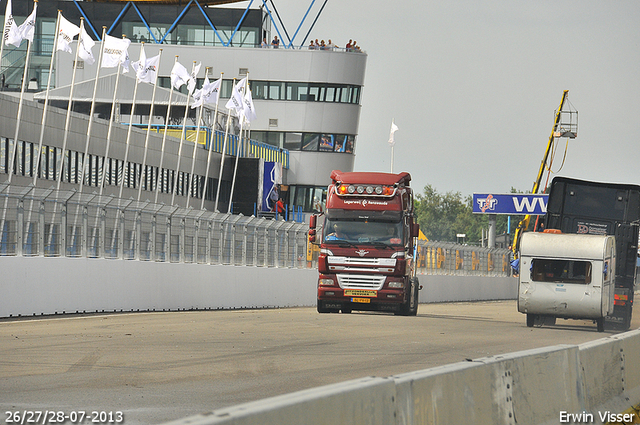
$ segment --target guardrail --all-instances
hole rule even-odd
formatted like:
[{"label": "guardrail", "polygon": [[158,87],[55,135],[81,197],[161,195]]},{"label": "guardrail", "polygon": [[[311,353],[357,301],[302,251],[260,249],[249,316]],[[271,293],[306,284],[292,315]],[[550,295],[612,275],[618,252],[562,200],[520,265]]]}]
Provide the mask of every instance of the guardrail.
[{"label": "guardrail", "polygon": [[[307,247],[307,226],[300,211],[284,214],[293,221],[284,221],[275,215],[248,216],[219,213],[117,198],[93,193],[19,186],[2,183],[0,187],[0,256],[82,257],[182,263],[216,264],[248,266],[315,268],[319,250],[317,246]],[[419,241],[417,252],[417,271],[421,274],[501,277],[510,275],[509,259],[511,251],[504,249],[493,249],[448,243]]]},{"label": "guardrail", "polygon": [[511,252],[507,249],[478,247],[445,242],[431,242],[419,241],[418,248],[417,268],[419,273],[432,274],[474,275],[491,276],[510,276],[511,272],[510,264]]},{"label": "guardrail", "polygon": [[82,257],[184,263],[306,268],[306,223],[251,217],[184,208],[82,193],[39,188],[10,186],[5,183],[0,186],[0,256]]},{"label": "guardrail", "polygon": [[502,425],[576,423],[638,423],[640,406],[640,363],[636,360],[640,347],[640,329],[622,334],[579,345],[560,345],[477,359],[385,378],[369,377],[293,393],[230,407],[170,422],[164,425],[212,425],[217,424],[252,425],[300,424],[315,425],[351,424],[390,425],[428,424],[441,425],[473,423]]}]

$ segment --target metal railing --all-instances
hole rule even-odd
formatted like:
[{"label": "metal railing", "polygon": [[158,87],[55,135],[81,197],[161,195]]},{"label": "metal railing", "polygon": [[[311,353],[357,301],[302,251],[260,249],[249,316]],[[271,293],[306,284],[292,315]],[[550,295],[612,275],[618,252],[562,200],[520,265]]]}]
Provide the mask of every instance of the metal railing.
[{"label": "metal railing", "polygon": [[417,263],[418,273],[431,274],[478,275],[485,276],[511,276],[510,262],[511,256],[511,251],[503,248],[488,248],[444,242],[429,242],[419,241]]},{"label": "metal railing", "polygon": [[184,263],[217,264],[248,266],[306,268],[307,225],[303,223],[212,212],[129,200],[123,200],[110,196],[32,187],[21,187],[4,183],[0,187],[0,256],[82,257]]},{"label": "metal railing", "polygon": [[[307,223],[250,216],[227,214],[137,201],[67,190],[59,190],[19,186],[2,183],[0,187],[0,256],[80,257],[182,263],[217,264],[243,266],[305,268],[316,268],[318,247],[307,245]],[[510,276],[510,251],[506,249],[493,249],[452,243],[419,241],[416,261],[418,273],[490,276]]]}]

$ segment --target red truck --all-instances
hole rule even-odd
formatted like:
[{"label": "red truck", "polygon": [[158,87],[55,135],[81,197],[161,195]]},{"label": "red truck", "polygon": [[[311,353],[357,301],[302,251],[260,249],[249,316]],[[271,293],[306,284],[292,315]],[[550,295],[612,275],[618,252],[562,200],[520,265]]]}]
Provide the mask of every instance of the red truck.
[{"label": "red truck", "polygon": [[[367,310],[386,311],[408,316],[417,314],[419,282],[416,276],[415,262],[416,242],[420,226],[415,222],[412,190],[409,185],[411,178],[410,173],[342,172],[335,169],[331,174],[332,183],[328,187],[325,212],[321,215],[315,215],[310,218],[309,241],[321,245],[318,260],[319,277],[318,282],[317,309],[319,313],[340,312],[349,313],[353,310]],[[324,219],[321,232],[319,222]]]}]

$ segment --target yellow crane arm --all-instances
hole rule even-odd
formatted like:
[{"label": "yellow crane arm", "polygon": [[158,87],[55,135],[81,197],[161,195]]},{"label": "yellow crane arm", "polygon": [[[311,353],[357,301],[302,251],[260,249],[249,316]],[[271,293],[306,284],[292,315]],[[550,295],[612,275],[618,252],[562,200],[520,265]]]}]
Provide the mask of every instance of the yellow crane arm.
[{"label": "yellow crane arm", "polygon": [[[533,186],[532,193],[535,194],[539,192],[540,185],[553,143],[556,131],[560,122],[562,110],[568,94],[568,90],[564,90],[559,108],[557,109],[553,126],[546,149],[538,174]],[[518,255],[521,233],[527,231],[530,221],[531,215],[526,215],[523,220],[519,222],[514,234],[514,238],[512,246],[512,250],[516,259]]]}]

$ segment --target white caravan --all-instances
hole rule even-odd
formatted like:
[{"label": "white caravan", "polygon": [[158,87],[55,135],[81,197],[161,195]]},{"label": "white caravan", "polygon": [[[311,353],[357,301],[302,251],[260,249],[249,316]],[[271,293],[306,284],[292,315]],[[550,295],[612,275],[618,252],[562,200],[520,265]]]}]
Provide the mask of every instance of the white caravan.
[{"label": "white caravan", "polygon": [[518,301],[518,311],[527,314],[527,326],[531,327],[535,324],[555,324],[555,318],[590,319],[596,321],[599,333],[604,331],[604,318],[613,312],[614,303],[615,269],[616,254],[614,237],[606,235],[543,233],[526,232],[522,236],[520,250]]}]

